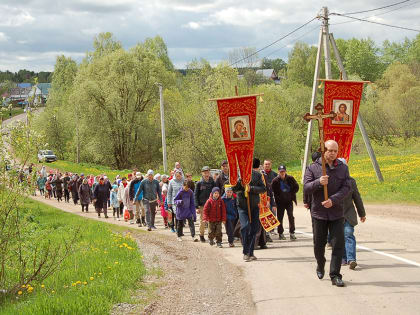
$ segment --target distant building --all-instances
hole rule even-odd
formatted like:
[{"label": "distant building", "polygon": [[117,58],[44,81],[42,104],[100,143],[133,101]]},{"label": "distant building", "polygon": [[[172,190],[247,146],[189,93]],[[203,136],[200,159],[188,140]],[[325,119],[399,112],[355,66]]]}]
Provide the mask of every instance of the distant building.
[{"label": "distant building", "polygon": [[19,87],[13,88],[9,90],[9,97],[11,101],[12,102],[16,104],[23,105],[28,97],[29,93],[30,93],[32,88],[30,86],[28,87],[23,87],[25,88]]},{"label": "distant building", "polygon": [[20,88],[31,88],[32,86],[32,84],[30,83],[17,83],[17,87]]},{"label": "distant building", "polygon": [[278,77],[274,69],[260,69],[262,70],[257,70],[256,73],[257,75],[261,75],[265,78],[275,80],[273,81],[278,80]]},{"label": "distant building", "polygon": [[38,83],[37,86],[40,89],[42,98],[44,102],[48,99],[49,91],[51,88],[51,83]]}]

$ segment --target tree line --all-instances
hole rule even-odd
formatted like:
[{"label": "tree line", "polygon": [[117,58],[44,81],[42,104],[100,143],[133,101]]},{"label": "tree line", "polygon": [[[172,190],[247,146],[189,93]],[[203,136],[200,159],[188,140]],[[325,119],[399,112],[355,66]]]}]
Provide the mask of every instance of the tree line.
[{"label": "tree line", "polygon": [[[204,165],[216,166],[225,157],[221,133],[215,104],[207,99],[234,95],[236,85],[240,94],[264,93],[263,100],[258,106],[255,153],[261,157],[271,158],[283,163],[299,160],[303,153],[307,125],[301,117],[309,109],[316,55],[316,48],[301,42],[296,43],[289,54],[287,63],[280,59],[262,59],[263,68],[272,66],[281,74],[282,80],[279,84],[255,75],[255,58],[251,49],[231,52],[226,61],[214,66],[204,59],[191,61],[182,73],[175,69],[168,55],[166,44],[161,37],[150,38],[129,49],[124,49],[111,33],[101,33],[94,39],[93,48],[79,65],[66,55],[57,57],[52,79],[52,86],[45,111],[35,119],[34,126],[44,137],[50,148],[56,151],[60,159],[76,160],[79,151],[80,161],[101,164],[121,169],[133,166],[159,168],[162,164],[159,101],[158,83],[163,83],[169,163],[180,160],[194,170],[198,170]],[[391,144],[395,137],[411,138],[420,136],[418,120],[420,104],[420,34],[414,39],[400,43],[385,41],[380,47],[371,39],[337,39],[337,45],[350,79],[370,80],[375,83],[365,89],[361,109],[364,116],[370,137],[375,141]],[[240,69],[229,66],[235,58],[250,56],[249,64],[246,60]],[[338,79],[340,75],[337,64],[332,62],[333,78]],[[321,101],[323,92],[320,86],[319,101]],[[321,77],[326,76],[321,66]]]}]

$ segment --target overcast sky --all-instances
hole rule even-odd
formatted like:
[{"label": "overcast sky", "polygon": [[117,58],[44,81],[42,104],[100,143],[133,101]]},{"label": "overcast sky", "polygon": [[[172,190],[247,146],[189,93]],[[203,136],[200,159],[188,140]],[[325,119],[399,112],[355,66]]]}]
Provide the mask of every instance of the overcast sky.
[{"label": "overcast sky", "polygon": [[[92,49],[93,37],[100,32],[111,31],[126,49],[149,37],[162,36],[168,47],[170,57],[176,67],[181,68],[195,58],[204,58],[214,63],[227,59],[229,51],[237,47],[252,47],[261,48],[286,34],[317,15],[322,6],[328,6],[330,12],[344,13],[371,9],[402,1],[394,0],[315,1],[311,0],[216,0],[212,1],[198,0],[4,0],[0,0],[0,70],[16,71],[24,68],[37,71],[53,71],[56,55],[63,54],[80,61],[88,50]],[[331,30],[337,38],[371,38],[380,44],[384,40],[401,41],[406,37],[413,39],[417,33],[360,22],[336,24],[350,20],[341,17],[331,16]],[[355,15],[362,18],[369,17],[373,21],[420,29],[420,0],[413,0],[388,9]],[[320,21],[316,20],[295,34],[260,53],[258,57],[280,57],[285,59],[297,38],[313,46],[317,41]]]}]

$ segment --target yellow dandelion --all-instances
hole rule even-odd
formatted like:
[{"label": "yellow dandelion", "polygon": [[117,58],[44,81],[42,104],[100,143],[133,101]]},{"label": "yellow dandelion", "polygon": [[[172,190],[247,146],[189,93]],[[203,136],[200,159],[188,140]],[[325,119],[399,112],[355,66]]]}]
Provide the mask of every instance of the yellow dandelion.
[{"label": "yellow dandelion", "polygon": [[85,281],[82,283],[85,285],[89,284]]},{"label": "yellow dandelion", "polygon": [[25,288],[26,288],[26,285],[23,285],[20,287]]},{"label": "yellow dandelion", "polygon": [[99,274],[100,275],[102,275],[101,271]]},{"label": "yellow dandelion", "polygon": [[118,260],[117,262],[116,260],[115,264],[119,264]]},{"label": "yellow dandelion", "polygon": [[22,295],[24,293],[22,291],[18,291],[18,295]]},{"label": "yellow dandelion", "polygon": [[94,281],[94,277],[93,277],[88,278],[92,281],[93,279]]},{"label": "yellow dandelion", "polygon": [[120,248],[124,247],[122,246],[124,245],[119,245]]},{"label": "yellow dandelion", "polygon": [[41,288],[44,288],[46,286],[43,284],[42,283]]},{"label": "yellow dandelion", "polygon": [[55,293],[54,289],[53,291],[52,289],[51,293]]},{"label": "yellow dandelion", "polygon": [[76,286],[76,283],[72,283],[72,286]]},{"label": "yellow dandelion", "polygon": [[81,283],[80,279],[79,281],[76,281],[76,284],[81,284]]}]

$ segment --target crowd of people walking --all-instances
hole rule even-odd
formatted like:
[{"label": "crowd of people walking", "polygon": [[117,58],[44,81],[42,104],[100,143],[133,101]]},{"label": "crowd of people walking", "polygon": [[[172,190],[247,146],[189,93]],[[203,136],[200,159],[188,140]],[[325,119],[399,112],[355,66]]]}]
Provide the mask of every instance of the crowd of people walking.
[{"label": "crowd of people walking", "polygon": [[[150,231],[156,230],[155,222],[158,211],[163,218],[164,226],[176,235],[178,241],[183,241],[185,224],[188,224],[192,241],[197,242],[208,243],[212,246],[223,247],[223,225],[229,247],[235,247],[235,241],[241,241],[243,249],[243,258],[246,262],[257,260],[253,249],[265,249],[274,235],[278,235],[279,240],[286,240],[283,220],[286,212],[289,223],[289,237],[291,241],[296,241],[295,228],[294,207],[297,203],[296,195],[299,190],[299,185],[293,176],[288,175],[286,165],[280,165],[277,173],[272,170],[272,162],[267,159],[261,164],[259,159],[254,158],[253,163],[252,178],[249,185],[242,185],[241,178],[235,186],[229,185],[229,167],[227,161],[222,161],[220,171],[212,173],[208,166],[202,167],[200,181],[194,182],[190,173],[185,173],[178,161],[169,175],[156,174],[150,169],[144,174],[135,169],[129,174],[111,179],[104,174],[98,175],[73,174],[69,172],[62,173],[56,170],[48,170],[43,166],[37,173],[36,185],[41,195],[49,199],[56,198],[58,202],[74,203],[81,206],[81,211],[87,213],[91,204],[98,216],[108,218],[112,215],[115,220],[123,220],[130,224],[135,224]],[[314,235],[314,251],[317,262],[316,274],[321,280],[324,276],[325,254],[326,243],[332,250],[330,274],[333,285],[343,286],[340,271],[341,265],[348,265],[353,270],[356,266],[356,241],[354,235],[354,227],[357,223],[357,213],[363,223],[366,215],[355,180],[349,176],[348,168],[345,160],[337,159],[337,144],[331,141],[326,143],[327,150],[325,154],[328,175],[322,175],[320,153],[316,152],[313,156],[313,163],[307,168],[304,179],[303,204],[310,210]],[[260,194],[267,193],[270,201],[269,207],[280,223],[277,232],[266,232],[262,226],[259,217]],[[329,199],[323,200],[323,185],[328,185]],[[198,233],[196,233],[196,221],[198,221]],[[207,240],[204,235],[208,229]]]}]

